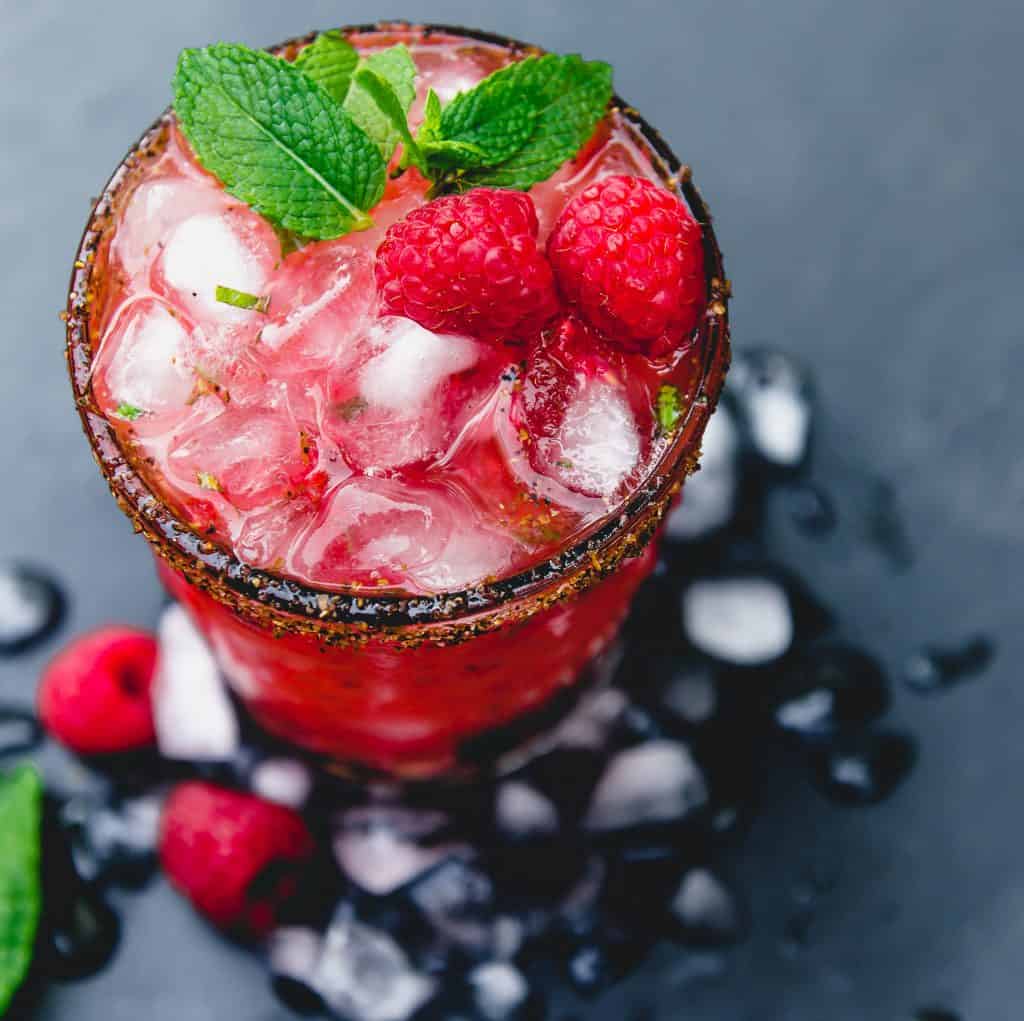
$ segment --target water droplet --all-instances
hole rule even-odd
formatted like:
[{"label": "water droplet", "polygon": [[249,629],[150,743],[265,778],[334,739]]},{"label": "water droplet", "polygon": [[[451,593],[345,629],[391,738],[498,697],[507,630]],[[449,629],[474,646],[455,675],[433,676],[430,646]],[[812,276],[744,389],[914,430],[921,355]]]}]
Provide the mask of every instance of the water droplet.
[{"label": "water droplet", "polygon": [[922,694],[930,694],[943,691],[986,670],[996,656],[996,644],[987,636],[977,635],[956,646],[950,647],[928,646],[909,657],[904,665],[903,676],[908,688]]}]

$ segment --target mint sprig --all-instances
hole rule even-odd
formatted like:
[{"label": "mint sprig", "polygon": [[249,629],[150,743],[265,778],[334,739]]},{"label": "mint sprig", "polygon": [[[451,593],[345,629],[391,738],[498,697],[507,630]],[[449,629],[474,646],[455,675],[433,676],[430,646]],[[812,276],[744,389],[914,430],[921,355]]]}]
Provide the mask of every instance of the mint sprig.
[{"label": "mint sprig", "polygon": [[30,964],[40,910],[40,840],[42,805],[42,785],[38,774],[31,766],[22,766],[0,776],[0,1016],[4,1015],[15,992],[23,980]]},{"label": "mint sprig", "polygon": [[602,62],[585,61],[577,55],[561,56],[550,54],[527,58],[491,74],[473,88],[456,96],[439,113],[428,111],[418,139],[425,153],[436,190],[463,190],[482,185],[524,190],[549,177],[587,141],[605,112],[612,93],[611,68]]},{"label": "mint sprig", "polygon": [[319,34],[314,41],[300,52],[295,61],[295,66],[324,89],[338,103],[343,103],[349,91],[352,76],[359,62],[358,52],[338,30],[329,30]]},{"label": "mint sprig", "polygon": [[[361,59],[352,84],[344,102],[344,109],[377,145],[385,162],[390,159],[396,147],[408,133],[407,116],[416,96],[415,79],[417,69],[405,44],[397,44]],[[374,96],[365,86],[366,79],[361,75],[364,70],[372,73],[377,81],[385,83],[393,94],[395,104],[401,109],[401,122],[405,123],[405,131],[400,130],[393,116],[380,108],[379,91]]]},{"label": "mint sprig", "polygon": [[180,56],[174,82],[174,105],[181,127],[203,165],[221,179],[228,191],[280,226],[299,235],[318,239],[331,238],[372,225],[367,212],[380,200],[385,184],[386,166],[380,150],[326,90],[293,65],[263,52],[232,44],[218,44],[202,50],[186,49]]}]

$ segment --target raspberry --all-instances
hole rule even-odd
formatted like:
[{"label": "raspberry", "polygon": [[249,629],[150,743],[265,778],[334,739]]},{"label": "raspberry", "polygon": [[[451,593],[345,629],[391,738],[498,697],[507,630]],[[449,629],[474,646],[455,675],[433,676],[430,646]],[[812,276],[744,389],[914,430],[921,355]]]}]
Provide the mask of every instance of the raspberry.
[{"label": "raspberry", "polygon": [[150,634],[132,628],[111,626],[97,630],[73,641],[54,658],[42,675],[37,697],[40,720],[52,736],[67,747],[81,754],[109,754],[151,745],[155,739],[151,702],[151,687],[157,653],[157,643]]},{"label": "raspberry", "polygon": [[556,313],[558,305],[550,266],[537,245],[538,221],[531,198],[519,192],[480,188],[462,195],[446,196],[418,208],[390,227],[376,254],[376,277],[382,312],[409,317],[431,331],[461,333],[484,340],[515,339],[533,331]]},{"label": "raspberry", "polygon": [[189,781],[176,787],[167,800],[161,822],[159,857],[172,884],[191,901],[194,907],[218,927],[244,939],[263,935],[273,927],[283,903],[297,887],[300,868],[313,854],[314,842],[302,818],[292,810],[254,796],[201,781]]},{"label": "raspberry", "polygon": [[656,358],[679,346],[696,326],[706,299],[700,227],[681,199],[647,179],[616,174],[593,183],[564,207],[548,241],[547,252],[561,294],[591,326],[628,348]]}]

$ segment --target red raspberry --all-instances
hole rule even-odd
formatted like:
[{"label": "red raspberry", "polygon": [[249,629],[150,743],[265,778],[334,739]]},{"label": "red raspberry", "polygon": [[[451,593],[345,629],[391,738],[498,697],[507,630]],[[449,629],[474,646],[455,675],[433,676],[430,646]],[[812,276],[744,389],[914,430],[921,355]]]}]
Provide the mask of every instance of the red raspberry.
[{"label": "red raspberry", "polygon": [[157,643],[149,633],[128,627],[110,626],[75,639],[53,659],[42,675],[37,696],[39,716],[44,726],[56,740],[80,754],[108,754],[151,745],[155,739],[151,702],[151,687],[157,655]]},{"label": "red raspberry", "polygon": [[314,842],[302,818],[291,810],[248,794],[197,780],[177,785],[167,800],[161,821],[160,854],[162,865],[173,885],[192,902],[193,906],[218,927],[244,939],[263,935],[274,927],[279,909],[296,888],[301,865],[313,854]]},{"label": "red raspberry", "polygon": [[375,271],[382,312],[409,317],[434,332],[456,332],[486,340],[517,339],[539,327],[557,311],[558,305],[550,266],[537,245],[538,222],[532,199],[519,192],[480,188],[461,195],[446,196],[418,208],[390,227],[377,252]]},{"label": "red raspberry", "polygon": [[706,301],[701,228],[683,202],[670,192],[647,179],[616,174],[595,182],[569,202],[558,218],[546,249],[562,295],[590,325],[627,347],[655,358],[679,346],[696,326]]}]

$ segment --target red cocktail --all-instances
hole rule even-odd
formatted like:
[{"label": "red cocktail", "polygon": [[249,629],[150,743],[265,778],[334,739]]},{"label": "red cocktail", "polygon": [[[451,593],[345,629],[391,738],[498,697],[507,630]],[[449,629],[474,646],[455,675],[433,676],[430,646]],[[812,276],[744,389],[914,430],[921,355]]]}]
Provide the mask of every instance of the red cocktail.
[{"label": "red cocktail", "polygon": [[[439,190],[460,191],[475,171],[400,166],[397,151],[369,228],[315,241],[285,229],[232,195],[201,161],[171,113],[160,120],[118,170],[96,207],[76,263],[69,306],[69,361],[84,426],[115,496],[161,557],[161,577],[206,634],[233,688],[265,728],[338,761],[404,776],[432,775],[467,765],[481,736],[519,721],[549,720],[613,639],[655,555],[649,541],[695,459],[727,365],[726,282],[705,209],[685,170],[637,116],[615,100],[581,148],[517,199],[498,195],[495,215],[523,219],[504,256],[521,260],[510,269],[477,242],[446,286],[462,286],[478,254],[486,295],[507,294],[540,265],[536,308],[514,304],[453,330],[469,298],[439,304],[411,287],[424,229],[407,229]],[[587,310],[588,260],[572,258],[590,212],[565,227],[566,206],[605,201],[590,186],[612,178],[650,182],[683,198],[704,266],[692,319],[674,340],[614,339],[600,303]],[[363,57],[406,43],[417,71],[409,125],[421,124],[429,89],[443,102],[535,50],[459,30],[388,27],[343,32]],[[470,203],[440,222],[449,234],[476,224]],[[659,315],[660,292],[635,317],[637,334]],[[661,228],[660,211],[644,219],[635,236]],[[468,165],[482,158],[472,145],[459,153]],[[309,39],[278,51],[293,60]],[[565,282],[577,272],[579,295]]]}]

